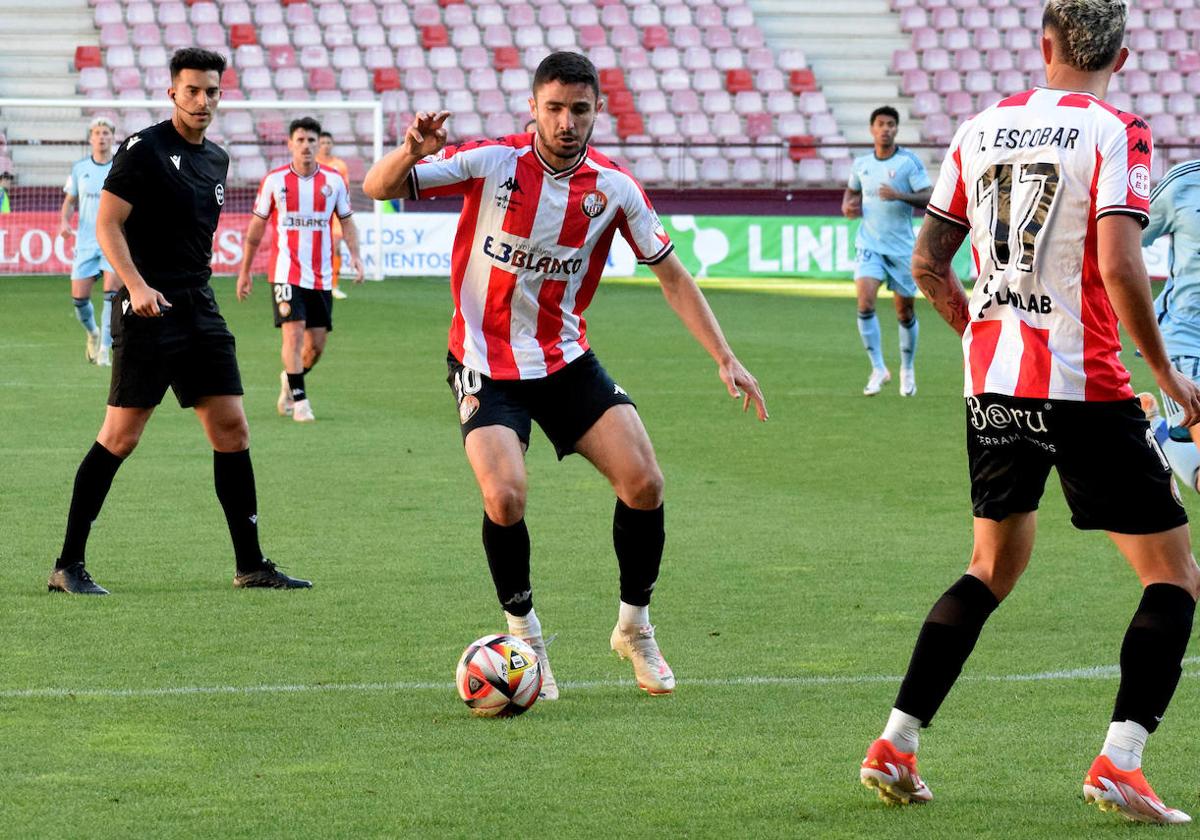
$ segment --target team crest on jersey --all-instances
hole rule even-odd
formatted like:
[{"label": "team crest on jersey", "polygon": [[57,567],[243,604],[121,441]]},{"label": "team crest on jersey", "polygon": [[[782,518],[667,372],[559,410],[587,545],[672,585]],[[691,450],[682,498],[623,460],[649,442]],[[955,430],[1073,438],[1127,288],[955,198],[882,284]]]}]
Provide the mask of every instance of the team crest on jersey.
[{"label": "team crest on jersey", "polygon": [[593,190],[584,195],[581,202],[581,208],[584,214],[590,218],[595,218],[602,214],[607,206],[607,197],[605,193],[599,190]]},{"label": "team crest on jersey", "polygon": [[471,394],[466,394],[462,399],[459,406],[460,423],[465,425],[477,412],[480,406],[478,398]]},{"label": "team crest on jersey", "polygon": [[321,194],[327,198],[331,196],[333,192],[333,188],[328,184],[324,184],[321,189]]},{"label": "team crest on jersey", "polygon": [[1136,195],[1141,198],[1148,198],[1150,194],[1150,170],[1145,164],[1138,164],[1129,169],[1128,179],[1130,190]]},{"label": "team crest on jersey", "polygon": [[224,185],[219,183],[215,187],[215,196],[218,206],[222,206],[224,201]]}]

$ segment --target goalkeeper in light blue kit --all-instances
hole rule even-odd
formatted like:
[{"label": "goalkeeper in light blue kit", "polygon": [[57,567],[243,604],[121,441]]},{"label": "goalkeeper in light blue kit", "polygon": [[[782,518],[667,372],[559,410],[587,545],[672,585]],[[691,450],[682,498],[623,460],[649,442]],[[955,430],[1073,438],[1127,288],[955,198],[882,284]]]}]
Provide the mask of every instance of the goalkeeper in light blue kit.
[{"label": "goalkeeper in light blue kit", "polygon": [[911,257],[915,243],[912,208],[924,209],[933,188],[924,165],[916,155],[895,144],[899,118],[898,112],[888,105],[873,110],[869,124],[875,147],[873,151],[854,160],[841,207],[846,218],[862,218],[856,237],[858,260],[855,280],[858,306],[858,329],[873,368],[863,394],[875,396],[892,377],[883,359],[879,320],[874,312],[879,286],[885,282],[893,293],[899,327],[901,396],[913,396],[916,392],[914,360],[918,336],[918,324],[913,306],[917,290],[911,271]]},{"label": "goalkeeper in light blue kit", "polygon": [[[74,257],[71,274],[71,291],[77,319],[87,334],[86,355],[88,362],[108,367],[111,344],[110,316],[112,303],[121,287],[121,282],[102,253],[96,237],[96,220],[101,190],[112,166],[115,125],[105,117],[99,117],[90,122],[88,139],[92,154],[74,164],[64,186],[65,197],[61,209],[60,235],[65,239],[74,236]],[[104,281],[104,302],[99,327],[96,322],[91,295],[96,276],[102,273]],[[77,205],[78,209],[78,227],[73,231],[70,223]]]},{"label": "goalkeeper in light blue kit", "polygon": [[[1151,194],[1150,222],[1143,232],[1142,242],[1146,247],[1162,235],[1171,235],[1168,279],[1155,304],[1159,324],[1170,359],[1175,368],[1195,381],[1200,382],[1200,160],[1179,164],[1171,169]],[[1163,393],[1162,414],[1154,394],[1146,392],[1138,395],[1155,435],[1175,475],[1188,489],[1197,490],[1197,472],[1200,468],[1200,427],[1182,428],[1177,425],[1182,413],[1177,404]]]}]

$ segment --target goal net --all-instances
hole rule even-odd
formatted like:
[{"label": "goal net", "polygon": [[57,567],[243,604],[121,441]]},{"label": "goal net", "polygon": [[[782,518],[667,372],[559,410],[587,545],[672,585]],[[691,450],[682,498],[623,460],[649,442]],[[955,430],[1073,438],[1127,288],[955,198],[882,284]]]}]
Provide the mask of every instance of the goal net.
[{"label": "goal net", "polygon": [[[47,99],[0,99],[0,236],[0,274],[70,274],[75,238],[61,234],[61,210],[64,199],[64,185],[74,163],[89,155],[88,126],[94,118],[104,116],[116,125],[116,142],[146,127],[171,117],[171,103],[145,100]],[[335,138],[333,154],[347,163],[361,251],[368,277],[381,280],[384,273],[382,215],[360,189],[366,169],[383,154],[384,132],[383,106],[378,101],[223,100],[207,137],[224,146],[231,158],[224,205],[213,249],[214,274],[237,274],[243,255],[242,241],[258,186],[267,172],[291,159],[286,146],[288,122],[300,116],[312,116]],[[269,231],[253,263],[255,272],[265,272],[273,231]]]}]

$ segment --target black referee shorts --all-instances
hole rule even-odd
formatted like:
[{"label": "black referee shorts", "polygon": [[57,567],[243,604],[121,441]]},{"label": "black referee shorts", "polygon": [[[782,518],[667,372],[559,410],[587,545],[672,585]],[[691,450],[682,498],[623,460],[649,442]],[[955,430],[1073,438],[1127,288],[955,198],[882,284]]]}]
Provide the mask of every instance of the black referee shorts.
[{"label": "black referee shorts", "polygon": [[1128,534],[1149,534],[1167,531],[1188,521],[1173,480],[1171,470],[1136,400],[1093,402],[1017,398],[992,394],[980,394],[966,399],[967,446],[974,516],[999,521],[1011,514],[1037,510],[1050,469],[1056,467],[1074,527]]},{"label": "black referee shorts", "polygon": [[494,380],[464,366],[451,354],[447,355],[448,383],[456,399],[464,442],[471,430],[485,426],[500,425],[513,429],[523,444],[529,445],[532,421],[536,421],[554,446],[559,460],[575,452],[575,444],[610,407],[634,403],[606,372],[592,351],[588,350],[585,354],[549,376],[528,380]]},{"label": "black referee shorts", "polygon": [[211,286],[205,286],[162,292],[172,306],[162,317],[137,316],[130,307],[128,289],[121,289],[112,309],[113,365],[108,404],[113,406],[150,408],[160,404],[168,387],[172,388],[181,408],[194,407],[199,399],[209,396],[242,395],[243,390],[235,353],[235,340],[220,313]]}]

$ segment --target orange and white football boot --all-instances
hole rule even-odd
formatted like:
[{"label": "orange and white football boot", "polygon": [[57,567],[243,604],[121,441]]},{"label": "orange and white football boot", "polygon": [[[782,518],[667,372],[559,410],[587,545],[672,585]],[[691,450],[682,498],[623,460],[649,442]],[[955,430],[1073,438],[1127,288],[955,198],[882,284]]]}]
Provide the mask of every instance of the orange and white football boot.
[{"label": "orange and white football boot", "polygon": [[876,789],[879,798],[887,804],[918,804],[931,801],[933,797],[930,790],[917,773],[915,753],[902,753],[888,740],[879,738],[872,743],[860,768],[860,781],[866,787]]},{"label": "orange and white football boot", "polygon": [[1182,811],[1166,807],[1150,786],[1140,768],[1130,771],[1119,770],[1106,755],[1101,754],[1094,761],[1085,778],[1083,786],[1084,799],[1087,804],[1095,804],[1103,811],[1118,812],[1131,821],[1164,824],[1182,824],[1191,822],[1190,816]]}]

